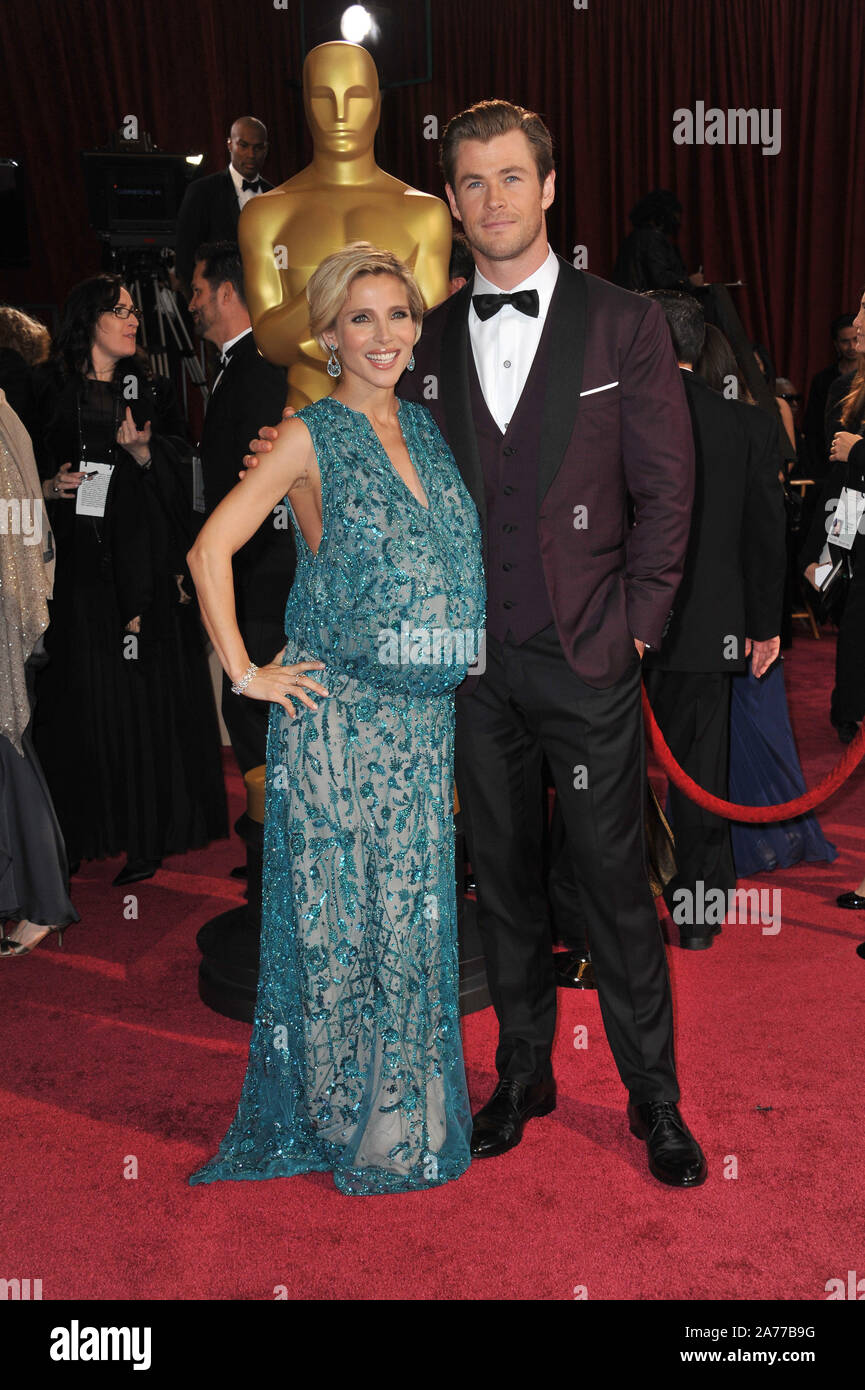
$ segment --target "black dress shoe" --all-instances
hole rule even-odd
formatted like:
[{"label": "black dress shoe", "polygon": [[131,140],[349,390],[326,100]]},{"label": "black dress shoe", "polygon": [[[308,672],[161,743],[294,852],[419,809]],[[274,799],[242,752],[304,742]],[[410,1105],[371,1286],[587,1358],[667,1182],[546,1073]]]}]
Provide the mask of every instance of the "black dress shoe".
[{"label": "black dress shoe", "polygon": [[706,1161],[701,1149],[682,1119],[676,1104],[670,1101],[651,1101],[636,1105],[630,1101],[627,1110],[631,1133],[647,1143],[650,1172],[661,1182],[671,1186],[694,1187],[705,1182],[707,1175]]},{"label": "black dress shoe", "polygon": [[579,950],[572,950],[554,953],[554,965],[557,987],[582,989],[597,989],[593,965],[589,955]]},{"label": "black dress shoe", "polygon": [[124,867],[113,880],[113,886],[123,886],[151,878],[162,865],[161,859],[155,860],[128,860]]},{"label": "black dress shoe", "polygon": [[716,936],[721,935],[721,925],[713,925],[708,933],[696,935],[686,935],[680,932],[680,948],[687,950],[705,950],[712,947]]},{"label": "black dress shoe", "polygon": [[516,1080],[505,1079],[499,1081],[490,1100],[475,1116],[471,1141],[471,1155],[475,1158],[497,1156],[516,1146],[521,1140],[525,1123],[528,1119],[545,1115],[554,1110],[556,1105],[556,1087],[553,1079],[529,1086]]},{"label": "black dress shoe", "polygon": [[839,907],[848,909],[861,910],[865,909],[865,896],[861,896],[854,891],[850,891],[840,895],[836,898],[836,902]]}]

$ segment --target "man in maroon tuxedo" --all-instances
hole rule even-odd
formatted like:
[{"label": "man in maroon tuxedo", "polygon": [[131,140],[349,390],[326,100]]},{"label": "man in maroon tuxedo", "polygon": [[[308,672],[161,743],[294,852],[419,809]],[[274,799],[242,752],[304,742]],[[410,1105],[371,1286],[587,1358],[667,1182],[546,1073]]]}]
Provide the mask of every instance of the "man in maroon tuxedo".
[{"label": "man in maroon tuxedo", "polygon": [[679,1115],[670,988],[663,942],[648,882],[643,827],[645,764],[640,700],[641,656],[660,645],[683,570],[693,494],[693,440],[686,400],[663,314],[657,305],[572,268],[548,247],[544,213],[555,198],[551,137],[539,117],[507,102],[482,102],[450,120],[442,139],[442,165],[449,203],[470,244],[477,268],[473,281],[427,315],[415,365],[398,389],[431,408],[449,443],[482,519],[488,592],[486,668],[458,691],[456,777],[479,894],[478,912],[491,994],[500,1025],[496,1089],[473,1123],[472,1152],[477,1158],[500,1154],[520,1142],[525,1122],[556,1107],[551,1057],[556,1017],[556,986],[541,862],[541,764],[545,754],[553,773],[587,920],[604,1027],[627,1092],[631,1131],[647,1142],[651,1172],[669,1185],[694,1186],[706,1180],[705,1158]]}]

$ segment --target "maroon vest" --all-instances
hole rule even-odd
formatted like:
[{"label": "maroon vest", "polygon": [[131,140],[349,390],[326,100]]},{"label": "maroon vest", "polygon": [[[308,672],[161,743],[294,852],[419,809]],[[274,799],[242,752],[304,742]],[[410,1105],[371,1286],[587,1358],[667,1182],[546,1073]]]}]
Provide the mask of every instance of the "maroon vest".
[{"label": "maroon vest", "polygon": [[502,434],[485,403],[470,344],[468,354],[472,411],[484,482],[487,515],[486,536],[487,632],[501,642],[508,634],[519,645],[554,622],[543,572],[537,525],[538,463],[536,449],[543,405],[548,351],[548,334],[543,332],[529,375],[506,433]]}]

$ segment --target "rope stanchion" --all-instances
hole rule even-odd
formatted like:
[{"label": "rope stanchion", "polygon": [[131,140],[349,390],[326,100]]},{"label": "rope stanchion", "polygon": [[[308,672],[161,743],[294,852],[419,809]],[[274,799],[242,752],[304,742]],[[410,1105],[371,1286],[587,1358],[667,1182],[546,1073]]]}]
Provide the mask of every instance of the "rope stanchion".
[{"label": "rope stanchion", "polygon": [[739,805],[717,797],[700,787],[678,764],[672,754],[657,723],[643,685],[642,698],[644,718],[652,746],[662,768],[670,780],[692,801],[722,818],[748,823],[769,823],[790,819],[813,809],[827,799],[848,779],[865,755],[865,722],[837,764],[812,790],[784,803],[768,806]]}]

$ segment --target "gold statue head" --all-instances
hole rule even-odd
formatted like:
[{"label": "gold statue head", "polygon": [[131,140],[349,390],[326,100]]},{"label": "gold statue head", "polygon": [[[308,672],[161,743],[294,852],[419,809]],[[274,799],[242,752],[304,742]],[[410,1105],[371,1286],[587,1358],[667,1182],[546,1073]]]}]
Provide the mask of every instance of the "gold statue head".
[{"label": "gold statue head", "polygon": [[303,86],[304,106],[316,153],[324,154],[331,158],[353,158],[372,151],[380,116],[380,93],[376,66],[368,50],[360,45],[339,41],[318,45],[307,54],[303,70]]}]

